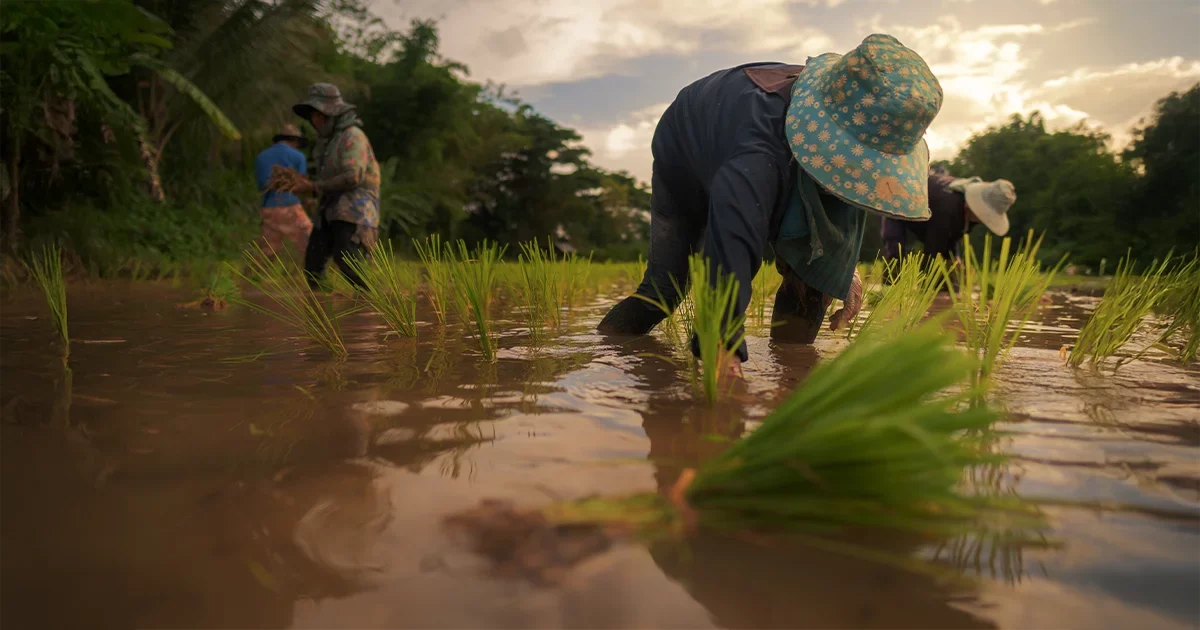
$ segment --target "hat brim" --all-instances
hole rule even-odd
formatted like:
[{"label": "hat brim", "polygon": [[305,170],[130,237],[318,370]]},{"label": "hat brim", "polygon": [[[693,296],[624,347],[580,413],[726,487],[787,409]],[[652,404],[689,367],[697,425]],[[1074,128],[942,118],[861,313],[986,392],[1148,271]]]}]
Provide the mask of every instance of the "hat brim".
[{"label": "hat brim", "polygon": [[928,182],[929,152],[924,138],[909,154],[884,153],[862,142],[839,124],[839,118],[853,116],[854,112],[848,105],[825,104],[817,87],[841,55],[830,53],[811,59],[794,84],[785,127],[789,145],[800,167],[830,193],[845,201],[890,218],[907,221],[926,221],[932,216],[928,204]]},{"label": "hat brim", "polygon": [[302,136],[297,136],[281,134],[273,136],[272,142],[276,143],[287,140],[293,140],[298,142],[300,148],[306,148],[308,143],[306,138]]},{"label": "hat brim", "polygon": [[1009,230],[1010,224],[1006,213],[997,211],[986,202],[983,197],[983,192],[988,184],[971,184],[966,187],[964,194],[967,204],[973,214],[992,232],[998,236],[1005,236]]},{"label": "hat brim", "polygon": [[295,114],[306,121],[311,121],[311,116],[314,111],[319,112],[327,116],[335,117],[355,109],[355,105],[342,101],[338,107],[327,107],[323,104],[315,101],[309,100],[293,105],[292,109]]}]

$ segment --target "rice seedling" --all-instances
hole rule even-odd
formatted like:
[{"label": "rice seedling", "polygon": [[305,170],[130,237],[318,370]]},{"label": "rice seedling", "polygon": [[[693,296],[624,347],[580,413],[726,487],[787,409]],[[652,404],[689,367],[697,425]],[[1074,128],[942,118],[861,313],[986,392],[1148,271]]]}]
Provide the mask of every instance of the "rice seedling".
[{"label": "rice seedling", "polygon": [[442,242],[439,235],[435,234],[430,236],[423,242],[414,239],[414,247],[425,269],[427,278],[423,288],[437,319],[439,324],[445,324],[452,305],[453,300],[450,296],[452,282],[451,265],[447,255],[449,244]]},{"label": "rice seedling", "polygon": [[1183,338],[1183,347],[1175,351],[1180,362],[1185,364],[1194,361],[1200,351],[1200,256],[1194,254],[1190,260],[1186,260],[1175,269],[1165,281],[1166,287],[1154,310],[1170,321],[1159,336],[1158,344],[1167,344],[1178,332]]},{"label": "rice seedling", "polygon": [[[1169,283],[1165,281],[1171,261],[1170,257],[1160,263],[1156,262],[1146,273],[1140,276],[1134,272],[1136,262],[1131,252],[1117,262],[1113,277],[1091,316],[1080,331],[1079,336],[1067,359],[1068,366],[1078,367],[1090,357],[1090,363],[1094,366],[1117,353],[1133,336],[1156,305],[1167,295]],[[1115,370],[1125,361],[1118,361]]]},{"label": "rice seedling", "polygon": [[757,326],[765,326],[768,322],[768,311],[767,307],[768,301],[772,299],[782,284],[783,279],[774,264],[763,264],[753,281],[751,299],[747,311],[748,318]]},{"label": "rice seedling", "polygon": [[380,242],[369,257],[355,257],[346,261],[366,286],[360,293],[365,302],[380,315],[391,329],[390,333],[405,337],[417,337],[416,318],[415,282],[408,267],[395,256],[391,243]]},{"label": "rice seedling", "polygon": [[543,339],[547,328],[559,324],[565,297],[565,286],[560,277],[562,272],[551,240],[549,250],[543,250],[536,240],[528,243],[522,243],[517,267],[518,275],[513,282],[513,292],[516,298],[524,307],[524,316],[532,337],[536,340]]},{"label": "rice seedling", "polygon": [[[992,260],[992,235],[985,235],[982,257],[977,257],[968,236],[964,236],[964,249],[966,253],[961,270],[961,281],[957,291],[950,291],[964,334],[964,340],[969,353],[976,359],[977,368],[972,374],[972,383],[977,386],[986,384],[1009,352],[1032,316],[1062,261],[1049,273],[1043,273],[1037,255],[1043,238],[1034,239],[1032,229],[1022,245],[1011,254],[1011,238],[1002,239],[998,259]],[[950,270],[943,268],[946,283],[951,285]],[[983,404],[983,399],[980,393],[972,404]]]},{"label": "rice seedling", "polygon": [[46,246],[31,254],[26,264],[32,277],[43,293],[50,310],[52,322],[61,342],[63,357],[69,356],[70,348],[66,291],[62,265],[62,253],[57,245]]},{"label": "rice seedling", "polygon": [[486,360],[491,363],[496,360],[497,342],[491,327],[490,315],[496,284],[498,264],[505,248],[485,241],[472,252],[467,247],[465,241],[459,240],[456,249],[448,247],[446,260],[449,265],[453,291],[451,298],[455,311],[477,341]]},{"label": "rice seedling", "polygon": [[[1041,526],[1038,515],[1015,497],[968,494],[961,483],[966,468],[1003,460],[987,451],[970,433],[990,426],[997,416],[986,408],[967,408],[962,405],[972,391],[941,395],[944,391],[957,389],[970,379],[976,361],[953,347],[953,337],[940,330],[937,322],[929,322],[905,333],[882,334],[851,345],[843,354],[813,370],[801,387],[763,421],[761,426],[695,471],[686,471],[668,497],[650,494],[552,504],[543,511],[552,522],[609,524],[631,529],[646,537],[657,537],[686,525],[720,529],[756,529],[804,531],[825,536],[855,525],[930,533],[956,534],[979,524],[995,511],[1003,511],[1009,525]],[[886,326],[900,328],[904,323],[893,321]]]},{"label": "rice seedling", "polygon": [[563,294],[561,306],[565,308],[565,312],[561,307],[556,314],[556,324],[561,326],[563,314],[572,312],[573,308],[580,304],[584,291],[590,287],[589,282],[592,264],[591,255],[585,258],[575,253],[568,253],[563,256],[561,278],[563,286]]},{"label": "rice seedling", "polygon": [[268,315],[301,332],[339,358],[343,358],[348,355],[338,324],[339,319],[357,307],[339,313],[333,311],[332,307],[321,301],[309,286],[305,277],[295,265],[282,257],[270,256],[256,243],[251,250],[245,252],[246,272],[232,267],[234,273],[264,293],[278,307],[273,309],[242,298],[236,301],[258,312]]},{"label": "rice seedling", "polygon": [[[880,277],[890,276],[893,280],[890,286],[885,287],[860,328],[852,335],[863,336],[886,330],[890,334],[902,334],[919,324],[932,305],[942,285],[947,269],[945,260],[940,257],[928,258],[919,252],[909,254],[899,261],[888,261],[881,264]],[[899,322],[898,326],[882,326],[884,322]]]},{"label": "rice seedling", "polygon": [[735,315],[740,284],[732,274],[724,274],[701,254],[693,254],[689,262],[689,274],[691,279],[692,297],[691,330],[698,348],[700,386],[705,398],[711,403],[716,402],[726,391],[731,383],[725,379],[729,364],[736,360],[736,353],[744,338],[745,314]]}]

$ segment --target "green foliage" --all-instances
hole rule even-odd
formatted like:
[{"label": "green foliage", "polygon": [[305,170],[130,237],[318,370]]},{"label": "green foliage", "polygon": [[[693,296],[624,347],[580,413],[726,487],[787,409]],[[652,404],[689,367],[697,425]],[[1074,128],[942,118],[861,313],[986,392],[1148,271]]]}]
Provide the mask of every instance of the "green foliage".
[{"label": "green foliage", "polygon": [[407,337],[417,337],[416,291],[414,278],[408,266],[397,258],[389,242],[380,243],[368,257],[349,259],[348,263],[366,285],[361,294],[366,301],[388,324],[392,333]]},{"label": "green foliage", "polygon": [[515,297],[521,306],[532,337],[536,340],[543,340],[547,327],[556,327],[560,324],[562,312],[566,301],[566,284],[571,281],[565,277],[563,266],[558,260],[552,242],[548,243],[550,248],[543,250],[536,241],[520,244],[521,252],[518,259],[519,277],[514,286]]},{"label": "green foliage", "polygon": [[1134,131],[1134,139],[1122,155],[1131,165],[1144,171],[1131,192],[1131,210],[1124,227],[1137,233],[1146,246],[1135,249],[1145,256],[1165,257],[1170,251],[1190,251],[1200,240],[1200,154],[1200,82],[1185,91],[1172,93],[1157,102],[1152,118]]},{"label": "green foliage", "polygon": [[339,319],[350,311],[335,312],[331,305],[320,299],[309,286],[302,272],[287,258],[270,255],[255,244],[244,256],[247,272],[237,268],[232,269],[238,276],[259,290],[274,303],[276,308],[261,305],[249,299],[241,298],[238,302],[258,312],[268,315],[304,334],[339,359],[345,358],[348,354],[338,324]]},{"label": "green foliage", "polygon": [[47,246],[32,255],[26,263],[32,277],[43,293],[49,307],[53,324],[62,344],[63,357],[69,356],[70,344],[68,328],[66,289],[62,265],[62,253],[57,246]]},{"label": "green foliage", "polygon": [[1183,347],[1176,350],[1180,363],[1189,363],[1195,360],[1200,350],[1200,256],[1193,254],[1189,260],[1185,259],[1166,280],[1163,295],[1155,306],[1155,311],[1168,321],[1159,337],[1159,344],[1166,344],[1178,333],[1183,339]]},{"label": "green foliage", "polygon": [[1144,202],[1131,194],[1138,180],[1136,169],[1108,150],[1108,136],[1082,126],[1055,132],[1047,131],[1043,117],[1035,112],[1025,119],[1015,114],[1008,124],[972,137],[953,162],[950,170],[957,176],[979,176],[985,180],[1008,179],[1014,184],[1019,199],[1010,211],[1011,232],[1019,234],[1032,230],[1050,235],[1041,253],[1043,261],[1053,263],[1069,252],[1074,263],[1095,268],[1103,258],[1130,247],[1142,250],[1163,234],[1145,234],[1135,229],[1136,217],[1144,211]]},{"label": "green foliage", "polygon": [[217,266],[208,276],[202,289],[203,295],[217,303],[228,302],[240,297],[240,290],[228,266]]}]

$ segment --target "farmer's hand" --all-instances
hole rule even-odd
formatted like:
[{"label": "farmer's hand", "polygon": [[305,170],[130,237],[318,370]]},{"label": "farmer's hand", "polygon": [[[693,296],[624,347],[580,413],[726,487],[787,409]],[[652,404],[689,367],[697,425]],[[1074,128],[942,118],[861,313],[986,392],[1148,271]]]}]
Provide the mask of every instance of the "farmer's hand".
[{"label": "farmer's hand", "polygon": [[848,326],[850,322],[855,318],[861,309],[863,289],[860,274],[856,268],[853,277],[852,284],[846,299],[843,303],[842,308],[838,309],[830,318],[830,330],[837,330],[844,325]]},{"label": "farmer's hand", "polygon": [[314,184],[308,177],[301,175],[296,175],[291,186],[290,192],[298,194],[311,194],[315,187]]},{"label": "farmer's hand", "polygon": [[696,469],[688,468],[683,471],[675,484],[668,493],[668,499],[678,511],[683,529],[683,534],[690,534],[696,530],[698,523],[697,514],[687,501],[686,492],[696,475]]}]

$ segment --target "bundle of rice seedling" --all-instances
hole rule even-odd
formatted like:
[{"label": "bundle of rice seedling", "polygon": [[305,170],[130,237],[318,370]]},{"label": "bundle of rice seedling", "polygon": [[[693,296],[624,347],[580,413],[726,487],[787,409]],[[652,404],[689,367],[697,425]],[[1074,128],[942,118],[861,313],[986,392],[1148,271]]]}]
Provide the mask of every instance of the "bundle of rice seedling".
[{"label": "bundle of rice seedling", "polygon": [[272,309],[243,298],[234,298],[237,302],[254,310],[270,316],[298,330],[339,358],[344,358],[348,354],[340,332],[338,321],[341,317],[357,309],[352,308],[342,312],[335,312],[318,298],[299,269],[287,259],[270,255],[255,243],[253,249],[244,253],[247,272],[231,266],[231,270],[243,279],[263,292],[278,308]]},{"label": "bundle of rice seedling", "polygon": [[627,528],[652,538],[682,525],[727,529],[794,530],[828,534],[852,526],[879,527],[927,533],[954,533],[974,524],[994,510],[1015,510],[1005,517],[1034,516],[1014,497],[965,494],[962,483],[965,468],[1000,461],[970,435],[991,425],[997,415],[984,408],[967,408],[962,404],[974,393],[965,387],[977,362],[953,347],[953,336],[942,332],[937,322],[929,322],[903,335],[893,333],[858,341],[833,360],[818,366],[798,390],[764,420],[761,426],[695,471],[686,471],[669,498],[653,494],[554,504],[543,510],[549,520],[559,523],[597,523]]},{"label": "bundle of rice seedling", "polygon": [[763,264],[753,281],[753,288],[750,303],[746,313],[756,326],[765,326],[768,322],[768,302],[772,300],[782,284],[783,278],[774,264]]},{"label": "bundle of rice seedling", "polygon": [[70,344],[68,329],[66,291],[62,263],[62,253],[57,245],[49,245],[32,254],[26,264],[32,277],[43,293],[50,310],[51,320],[62,344],[63,357],[69,356]]},{"label": "bundle of rice seedling", "polygon": [[[973,373],[973,385],[985,384],[1007,355],[1034,313],[1062,261],[1049,273],[1042,273],[1037,256],[1042,238],[1034,239],[1031,229],[1022,247],[1010,256],[1011,238],[1003,238],[998,259],[993,260],[991,234],[985,235],[982,257],[977,257],[968,236],[964,236],[965,259],[961,271],[961,282],[957,291],[951,291],[968,350],[977,359],[977,368]],[[952,286],[950,271],[942,268],[947,286]],[[974,403],[983,403],[980,396]]]},{"label": "bundle of rice seedling", "polygon": [[363,298],[384,320],[395,334],[406,337],[417,336],[416,317],[415,282],[407,266],[395,256],[390,243],[381,241],[375,248],[370,257],[351,257],[347,262],[366,287],[360,291]]}]

